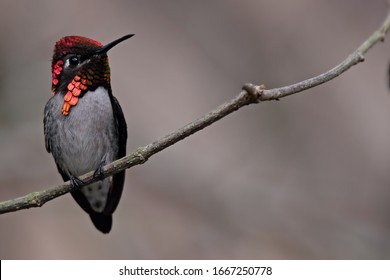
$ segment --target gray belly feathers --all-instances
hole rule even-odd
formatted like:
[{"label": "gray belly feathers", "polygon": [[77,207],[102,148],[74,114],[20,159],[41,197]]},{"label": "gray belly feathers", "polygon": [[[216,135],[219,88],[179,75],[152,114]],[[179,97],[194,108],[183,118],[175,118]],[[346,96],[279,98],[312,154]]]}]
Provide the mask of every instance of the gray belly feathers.
[{"label": "gray belly feathers", "polygon": [[[61,94],[54,95],[50,100],[46,108],[51,107],[50,117],[45,108],[46,122],[52,122],[46,137],[50,137],[50,149],[55,159],[57,165],[69,176],[79,176],[87,172],[96,170],[101,162],[109,163],[116,159],[118,152],[118,137],[114,122],[112,106],[108,93],[103,87],[99,87],[93,92],[86,92],[76,105],[71,110],[68,116],[62,115],[61,110],[64,100]],[[81,190],[86,197],[94,211],[98,212],[102,212],[105,206],[109,189],[112,182],[112,176],[103,180],[84,187]]]}]

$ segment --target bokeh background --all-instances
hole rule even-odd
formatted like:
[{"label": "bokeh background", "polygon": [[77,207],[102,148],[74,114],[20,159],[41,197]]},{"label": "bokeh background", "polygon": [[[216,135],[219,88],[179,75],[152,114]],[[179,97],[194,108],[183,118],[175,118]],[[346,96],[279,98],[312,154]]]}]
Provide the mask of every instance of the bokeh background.
[{"label": "bokeh background", "polygon": [[[127,170],[127,179],[121,202],[114,216],[113,231],[104,236],[94,228],[89,218],[68,195],[47,203],[44,207],[0,215],[0,258],[11,259],[343,259],[390,259],[390,99],[387,77],[390,49],[388,40],[368,52],[365,61],[333,81],[311,90],[276,101],[246,107],[153,157],[144,165]],[[386,0],[343,0],[233,1],[20,1],[0,0],[0,200],[6,200],[62,183],[51,155],[45,151],[42,120],[44,105],[50,97],[51,74],[50,63],[54,43],[64,35],[82,35],[107,43],[125,34],[136,33],[135,37],[119,45],[109,53],[112,75],[112,88],[124,111],[129,129],[128,151],[146,145],[197,118],[238,94],[244,82],[265,83],[269,88],[283,86],[324,72],[342,61],[378,27],[387,13]]]}]

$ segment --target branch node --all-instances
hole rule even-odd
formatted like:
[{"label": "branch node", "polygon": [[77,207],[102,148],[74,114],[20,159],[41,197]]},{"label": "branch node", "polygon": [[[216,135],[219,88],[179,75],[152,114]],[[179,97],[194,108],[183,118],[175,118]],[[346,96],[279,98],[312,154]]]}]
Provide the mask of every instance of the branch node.
[{"label": "branch node", "polygon": [[249,94],[252,101],[252,102],[257,103],[260,101],[264,101],[262,99],[262,95],[264,91],[266,88],[264,84],[260,85],[256,85],[249,83],[245,83],[242,87],[242,89],[246,91]]},{"label": "branch node", "polygon": [[37,192],[32,192],[30,195],[31,199],[31,203],[37,206],[37,207],[41,207],[43,204],[39,198],[38,194],[39,196],[39,193]]},{"label": "branch node", "polygon": [[386,28],[382,28],[377,31],[378,35],[380,41],[383,42],[385,41],[386,33],[387,33],[387,29]]},{"label": "branch node", "polygon": [[364,62],[365,60],[365,59],[364,55],[360,52],[358,52],[359,60],[359,62]]},{"label": "branch node", "polygon": [[147,160],[147,158],[145,158],[143,154],[144,154],[145,150],[143,147],[139,147],[136,151],[135,156],[139,159],[140,163],[140,164],[144,164]]}]

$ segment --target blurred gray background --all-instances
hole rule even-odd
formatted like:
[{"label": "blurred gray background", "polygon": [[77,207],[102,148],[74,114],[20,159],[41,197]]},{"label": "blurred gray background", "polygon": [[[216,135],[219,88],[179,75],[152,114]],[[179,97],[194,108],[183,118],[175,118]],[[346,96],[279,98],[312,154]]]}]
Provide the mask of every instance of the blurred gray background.
[{"label": "blurred gray background", "polygon": [[[379,44],[366,55],[366,60],[335,80],[301,94],[244,108],[202,131],[154,156],[144,165],[127,170],[127,179],[121,202],[114,216],[113,231],[105,236],[94,228],[89,218],[68,195],[47,203],[44,207],[0,215],[0,259],[250,259],[255,258],[278,259],[390,259],[390,96],[387,86],[387,69],[390,55],[389,36],[384,44]],[[356,48],[381,24],[387,12],[386,0],[367,0],[212,1],[1,1],[0,27],[0,200],[6,200],[62,183],[51,155],[45,151],[42,120],[44,105],[50,97],[51,74],[50,63],[54,43],[64,35],[82,35],[107,43],[125,34],[136,33],[135,37],[119,45],[109,53],[112,76],[112,88],[124,111],[129,129],[128,152],[146,145],[197,118],[238,94],[243,82],[264,83],[270,88],[282,86],[308,78],[332,68]]]}]

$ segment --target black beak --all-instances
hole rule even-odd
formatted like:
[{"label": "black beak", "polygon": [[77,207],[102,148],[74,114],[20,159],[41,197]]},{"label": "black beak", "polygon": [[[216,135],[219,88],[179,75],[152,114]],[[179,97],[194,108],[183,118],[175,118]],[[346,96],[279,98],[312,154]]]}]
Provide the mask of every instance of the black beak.
[{"label": "black beak", "polygon": [[115,46],[121,42],[130,38],[135,35],[133,34],[128,34],[110,43],[99,48],[95,53],[96,54],[101,55],[99,54],[107,53],[111,48]]}]

